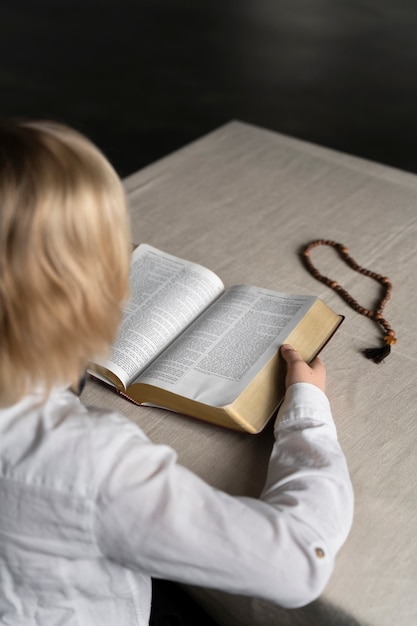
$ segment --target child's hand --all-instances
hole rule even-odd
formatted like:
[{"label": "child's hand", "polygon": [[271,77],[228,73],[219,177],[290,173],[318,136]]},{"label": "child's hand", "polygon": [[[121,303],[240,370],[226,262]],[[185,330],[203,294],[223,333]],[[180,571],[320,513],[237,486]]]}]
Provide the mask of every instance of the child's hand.
[{"label": "child's hand", "polygon": [[325,392],[326,374],[325,368],[321,360],[317,356],[309,366],[302,358],[298,351],[288,344],[284,344],[281,348],[281,353],[287,365],[287,370],[285,382],[286,388],[295,383],[304,382],[310,383],[316,386]]}]

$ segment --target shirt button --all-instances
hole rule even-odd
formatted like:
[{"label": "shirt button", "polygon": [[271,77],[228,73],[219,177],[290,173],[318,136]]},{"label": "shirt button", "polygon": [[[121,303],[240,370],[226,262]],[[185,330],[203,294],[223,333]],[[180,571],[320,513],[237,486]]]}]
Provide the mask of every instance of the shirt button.
[{"label": "shirt button", "polygon": [[325,557],[325,553],[323,549],[319,547],[316,547],[315,549],[315,553],[317,557],[317,558],[321,559]]}]

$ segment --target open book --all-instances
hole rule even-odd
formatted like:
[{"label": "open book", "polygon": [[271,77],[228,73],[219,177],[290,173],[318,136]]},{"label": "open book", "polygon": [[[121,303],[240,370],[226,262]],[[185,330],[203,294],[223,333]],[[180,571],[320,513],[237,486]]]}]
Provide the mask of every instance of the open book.
[{"label": "open book", "polygon": [[257,433],[265,426],[283,398],[285,365],[279,354],[279,347],[287,341],[299,350],[306,361],[312,360],[335,332],[343,319],[316,297],[284,294],[256,287],[237,285],[226,290],[220,278],[207,268],[165,253],[143,243],[133,252],[130,279],[131,294],[111,356],[90,365],[89,373],[112,386],[121,394],[138,404],[148,404],[161,407],[235,430]]}]

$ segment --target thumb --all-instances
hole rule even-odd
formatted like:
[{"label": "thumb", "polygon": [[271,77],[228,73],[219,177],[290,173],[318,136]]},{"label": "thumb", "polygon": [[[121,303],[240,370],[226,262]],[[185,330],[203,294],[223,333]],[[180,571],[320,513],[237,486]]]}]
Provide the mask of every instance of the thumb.
[{"label": "thumb", "polygon": [[293,364],[300,361],[304,362],[299,352],[289,344],[283,344],[281,348],[281,353],[283,357],[287,364]]}]

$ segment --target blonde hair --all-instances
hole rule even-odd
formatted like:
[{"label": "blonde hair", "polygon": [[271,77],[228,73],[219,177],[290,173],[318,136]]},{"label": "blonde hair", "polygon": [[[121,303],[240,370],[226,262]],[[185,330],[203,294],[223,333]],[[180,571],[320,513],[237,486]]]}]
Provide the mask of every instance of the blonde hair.
[{"label": "blonde hair", "polygon": [[55,385],[65,383],[76,385],[88,361],[107,350],[115,336],[121,315],[121,307],[127,291],[130,251],[129,223],[125,197],[120,180],[106,159],[92,143],[75,131],[65,126],[49,122],[34,122],[18,123],[0,123],[0,405],[7,406],[17,401],[34,386],[40,385],[48,391]]}]

